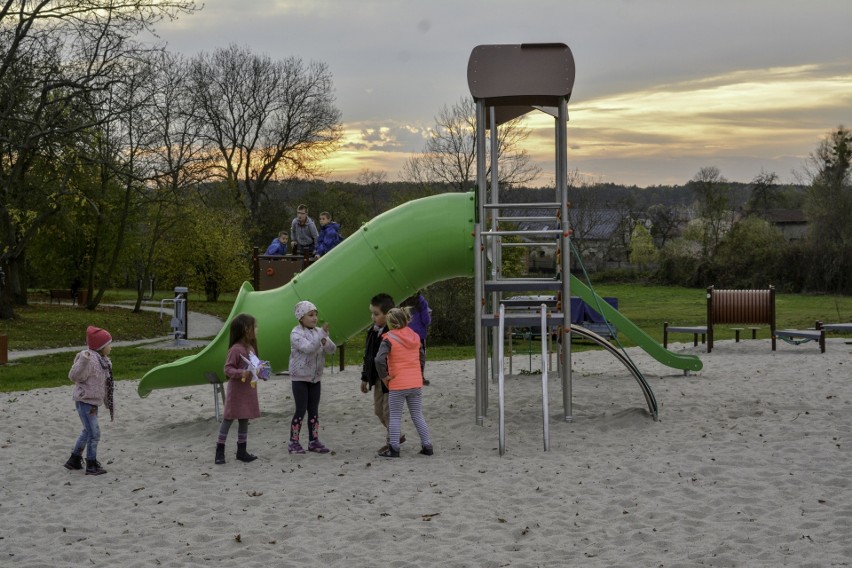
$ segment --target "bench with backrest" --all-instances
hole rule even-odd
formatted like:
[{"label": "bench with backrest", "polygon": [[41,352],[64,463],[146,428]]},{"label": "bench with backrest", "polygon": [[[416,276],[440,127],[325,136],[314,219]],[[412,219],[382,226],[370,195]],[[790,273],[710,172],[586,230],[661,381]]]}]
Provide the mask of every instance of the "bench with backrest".
[{"label": "bench with backrest", "polygon": [[683,327],[671,326],[668,322],[664,322],[663,335],[664,348],[668,346],[668,333],[692,333],[694,340],[696,346],[698,334],[706,337],[708,353],[712,351],[714,338],[714,326],[722,324],[747,325],[769,325],[772,345],[772,350],[776,351],[775,291],[772,285],[768,289],[748,290],[730,290],[716,289],[711,285],[707,290],[707,326],[695,326]]},{"label": "bench with backrest", "polygon": [[84,289],[77,292],[76,299],[71,289],[49,289],[49,303],[52,304],[56,300],[60,305],[63,300],[69,300],[72,304],[83,305],[87,302],[87,293]]}]

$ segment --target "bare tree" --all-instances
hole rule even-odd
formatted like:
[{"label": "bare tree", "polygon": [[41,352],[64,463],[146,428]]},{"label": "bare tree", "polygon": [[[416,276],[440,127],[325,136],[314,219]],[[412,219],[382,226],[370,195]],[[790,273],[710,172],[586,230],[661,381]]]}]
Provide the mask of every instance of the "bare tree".
[{"label": "bare tree", "polygon": [[749,212],[757,213],[765,217],[769,209],[777,206],[780,190],[778,182],[780,178],[773,172],[766,172],[761,170],[760,174],[751,181],[752,191],[751,196],[746,207]]},{"label": "bare tree", "polygon": [[[403,166],[402,177],[406,180],[426,185],[433,184],[449,184],[459,191],[471,191],[476,177],[476,127],[475,102],[466,96],[451,106],[443,106],[435,120],[435,125],[428,137],[423,151],[410,157]],[[522,126],[522,119],[518,118],[498,126],[498,149],[499,183],[503,186],[521,185],[530,182],[538,176],[540,169],[531,163],[529,153],[520,146],[529,136],[530,130]],[[486,149],[487,175],[490,179],[490,144]]]},{"label": "bare tree", "polygon": [[661,249],[671,239],[677,236],[680,229],[688,220],[688,216],[687,212],[683,206],[660,203],[648,207],[647,211],[647,215],[651,225],[650,234],[658,241]]},{"label": "bare tree", "polygon": [[199,115],[208,124],[204,132],[218,176],[240,201],[246,196],[251,221],[257,223],[259,208],[269,183],[282,177],[313,176],[320,172],[319,161],[334,149],[341,135],[340,112],[335,106],[331,74],[326,64],[317,62],[306,63],[295,57],[274,62],[269,56],[252,54],[247,48],[231,45],[208,54],[203,53],[193,59],[191,74]]},{"label": "bare tree", "polygon": [[387,176],[386,172],[367,169],[362,169],[356,179],[357,184],[364,186],[370,208],[370,212],[373,217],[382,212],[384,204],[382,198],[382,190],[387,184]]},{"label": "bare tree", "polygon": [[[155,265],[162,244],[185,219],[182,214],[186,192],[208,178],[210,166],[209,156],[204,152],[202,133],[203,124],[195,107],[196,102],[189,77],[189,62],[180,55],[162,53],[153,61],[155,72],[152,82],[152,95],[146,110],[153,137],[158,142],[148,148],[151,180],[143,197],[146,205],[142,221],[148,229],[143,238],[139,240],[131,253],[137,270],[137,277],[144,281],[154,277]],[[134,311],[140,311],[143,296],[143,290],[139,288]]]},{"label": "bare tree", "polygon": [[14,317],[13,303],[25,304],[27,300],[24,267],[27,246],[39,229],[57,213],[66,199],[73,196],[75,190],[67,183],[74,173],[77,156],[75,137],[97,126],[105,117],[104,113],[90,112],[90,106],[100,98],[91,95],[102,91],[119,78],[124,61],[150,49],[133,41],[133,37],[142,30],[151,30],[162,18],[171,18],[196,10],[194,0],[142,0],[131,2],[95,2],[87,0],[55,0],[51,1],[5,0],[0,6],[0,139],[0,234],[2,238],[0,265],[5,266],[7,284],[0,300],[0,318]]},{"label": "bare tree", "polygon": [[696,210],[704,225],[704,233],[702,239],[702,251],[704,260],[711,260],[724,235],[731,226],[733,221],[733,213],[730,208],[729,194],[730,188],[726,179],[721,174],[717,167],[711,166],[701,168],[688,184],[696,194]]}]

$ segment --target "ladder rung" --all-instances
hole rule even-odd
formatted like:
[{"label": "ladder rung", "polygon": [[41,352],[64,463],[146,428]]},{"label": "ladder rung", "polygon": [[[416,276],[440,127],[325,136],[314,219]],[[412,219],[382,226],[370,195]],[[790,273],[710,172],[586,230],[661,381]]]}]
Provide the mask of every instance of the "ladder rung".
[{"label": "ladder rung", "polygon": [[510,209],[514,208],[535,209],[544,209],[561,208],[561,203],[541,202],[539,203],[509,203],[485,204],[483,208],[490,209]]},{"label": "ladder rung", "polygon": [[511,291],[546,290],[558,291],[562,289],[562,281],[550,279],[544,280],[529,280],[516,279],[513,280],[485,281],[484,286],[486,292]]},{"label": "ladder rung", "polygon": [[498,217],[495,219],[499,222],[541,222],[556,221],[558,217],[552,216],[510,216],[506,217]]},{"label": "ladder rung", "polygon": [[[523,327],[540,326],[542,319],[540,314],[505,314],[505,327]],[[546,318],[546,326],[558,326],[563,324],[564,318],[564,314],[560,313],[549,313]],[[495,327],[499,325],[499,314],[484,314],[482,318],[482,325],[486,327]]]},{"label": "ladder rung", "polygon": [[505,305],[507,309],[511,309],[519,307],[539,308],[543,304],[549,307],[556,307],[557,301],[554,297],[546,299],[514,299],[510,298],[501,300],[500,303]]},{"label": "ladder rung", "polygon": [[501,236],[524,235],[540,235],[561,236],[564,232],[561,230],[510,230],[512,231],[505,230],[501,231],[482,231],[480,235],[487,236]]},{"label": "ladder rung", "polygon": [[502,242],[500,243],[502,247],[534,247],[551,246],[558,247],[560,243],[553,241],[536,241],[534,242]]}]

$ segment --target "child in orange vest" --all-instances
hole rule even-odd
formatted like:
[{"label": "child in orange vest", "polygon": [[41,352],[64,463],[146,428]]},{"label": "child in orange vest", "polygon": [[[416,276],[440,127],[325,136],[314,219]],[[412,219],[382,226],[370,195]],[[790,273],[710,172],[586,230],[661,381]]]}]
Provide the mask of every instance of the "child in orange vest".
[{"label": "child in orange vest", "polygon": [[389,436],[390,440],[388,449],[380,453],[379,457],[396,458],[400,457],[400,429],[404,404],[407,404],[412,421],[420,437],[422,447],[419,454],[430,456],[434,454],[428,427],[422,413],[423,367],[425,363],[425,353],[418,334],[408,326],[409,314],[408,309],[394,308],[388,311],[386,318],[389,329],[383,336],[382,342],[375,359],[377,373],[389,390],[388,400],[389,410]]}]

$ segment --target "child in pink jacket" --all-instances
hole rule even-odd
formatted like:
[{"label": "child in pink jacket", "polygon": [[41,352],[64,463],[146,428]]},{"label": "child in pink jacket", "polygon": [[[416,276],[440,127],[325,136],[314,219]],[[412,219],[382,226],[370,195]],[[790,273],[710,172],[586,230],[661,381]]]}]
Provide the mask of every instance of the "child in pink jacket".
[{"label": "child in pink jacket", "polygon": [[256,385],[251,382],[251,372],[248,368],[247,362],[252,354],[257,355],[257,320],[249,314],[241,313],[232,319],[229,332],[229,349],[224,366],[224,374],[227,381],[227,391],[223,419],[218,432],[214,463],[220,465],[225,463],[225,445],[230,428],[234,420],[238,420],[237,448],[236,459],[246,463],[254,461],[258,457],[247,452],[247,440],[249,421],[260,417],[259,402]]},{"label": "child in pink jacket", "polygon": [[112,364],[110,358],[112,337],[106,330],[89,325],[87,329],[87,349],[77,354],[68,376],[75,384],[72,395],[83,429],[75,444],[70,457],[64,465],[67,470],[83,470],[82,453],[86,448],[86,475],[101,475],[107,473],[97,460],[97,449],[101,434],[98,418],[98,409],[101,404],[105,405],[109,411],[111,422],[114,418],[114,407],[113,396],[114,384],[112,372]]}]

